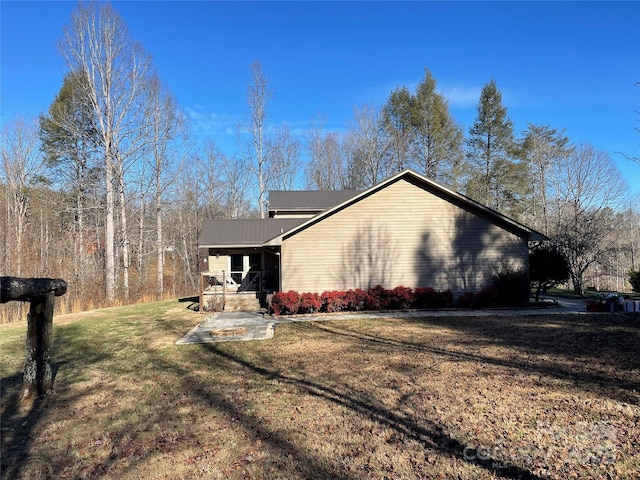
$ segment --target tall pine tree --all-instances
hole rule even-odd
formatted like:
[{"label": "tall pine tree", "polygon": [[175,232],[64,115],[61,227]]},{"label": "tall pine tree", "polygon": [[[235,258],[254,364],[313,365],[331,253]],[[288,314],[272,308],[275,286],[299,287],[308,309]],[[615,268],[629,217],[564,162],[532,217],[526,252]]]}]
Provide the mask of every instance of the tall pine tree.
[{"label": "tall pine tree", "polygon": [[464,158],[463,151],[463,133],[450,114],[446,99],[436,91],[436,82],[430,71],[426,68],[424,80],[417,87],[413,103],[413,120],[415,133],[412,150],[416,162],[423,174],[434,180],[446,183],[457,189],[458,184],[459,170]]},{"label": "tall pine tree", "polygon": [[522,210],[522,200],[527,188],[527,169],[525,164],[518,161],[516,157],[516,145],[512,123],[507,114],[507,108],[502,105],[502,95],[493,79],[482,88],[477,110],[477,116],[469,132],[467,157],[469,162],[469,177],[466,190],[468,195],[480,202],[499,211],[518,217]]},{"label": "tall pine tree", "polygon": [[384,129],[388,135],[390,143],[389,154],[392,159],[391,171],[400,171],[410,166],[410,160],[409,156],[410,146],[414,139],[414,124],[413,119],[414,115],[413,108],[414,98],[406,87],[400,87],[393,91],[382,109],[381,121]]}]

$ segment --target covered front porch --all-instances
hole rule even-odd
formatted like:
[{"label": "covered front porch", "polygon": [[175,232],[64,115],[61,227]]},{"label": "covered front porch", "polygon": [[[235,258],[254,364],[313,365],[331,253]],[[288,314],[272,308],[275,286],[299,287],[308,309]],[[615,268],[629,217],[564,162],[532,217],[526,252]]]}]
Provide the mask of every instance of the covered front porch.
[{"label": "covered front porch", "polygon": [[[251,248],[215,248],[201,249],[201,260],[205,268],[201,271],[200,294],[200,303],[202,311],[223,311],[233,305],[235,309],[255,309],[265,305],[270,295],[278,291],[280,287],[280,252],[279,247],[253,247]],[[256,300],[251,304],[250,297]]]}]

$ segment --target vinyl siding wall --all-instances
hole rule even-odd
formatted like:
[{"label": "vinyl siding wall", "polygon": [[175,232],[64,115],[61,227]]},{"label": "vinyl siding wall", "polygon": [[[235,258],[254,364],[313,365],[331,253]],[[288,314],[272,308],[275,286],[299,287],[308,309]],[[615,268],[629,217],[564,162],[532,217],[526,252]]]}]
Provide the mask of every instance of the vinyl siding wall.
[{"label": "vinyl siding wall", "polygon": [[214,255],[209,255],[208,259],[209,271],[212,272],[218,272],[223,271],[229,272],[229,259],[228,255],[220,255],[217,257]]},{"label": "vinyl siding wall", "polygon": [[282,246],[282,290],[296,290],[300,292],[320,292],[330,290],[357,288],[365,289],[379,284],[387,288],[402,285],[412,287],[431,287],[439,290],[452,289],[456,296],[466,292],[476,292],[486,286],[495,267],[503,260],[517,267],[528,268],[528,256],[527,241],[507,231],[484,218],[463,209],[409,181],[401,179],[284,240]]}]

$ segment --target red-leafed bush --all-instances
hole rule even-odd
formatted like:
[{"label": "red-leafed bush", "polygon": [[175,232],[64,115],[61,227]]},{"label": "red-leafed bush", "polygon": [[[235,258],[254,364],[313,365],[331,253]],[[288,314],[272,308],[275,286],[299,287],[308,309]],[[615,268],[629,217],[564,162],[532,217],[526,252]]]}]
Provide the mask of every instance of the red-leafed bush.
[{"label": "red-leafed bush", "polygon": [[315,293],[302,293],[300,296],[300,300],[299,313],[314,313],[320,311],[322,305],[322,301],[319,294]]},{"label": "red-leafed bush", "polygon": [[422,308],[438,308],[451,306],[453,302],[453,295],[451,290],[437,292],[431,288],[418,288],[414,290],[409,287],[399,286],[391,290],[378,285],[366,291],[359,289],[352,289],[345,291],[326,291],[319,295],[315,293],[299,293],[294,291],[278,292],[273,295],[270,306],[271,314],[280,315],[303,313],[353,311],[395,309]]},{"label": "red-leafed bush", "polygon": [[449,290],[438,292],[432,288],[428,287],[418,287],[413,292],[415,299],[413,305],[416,308],[443,308],[451,306],[453,303],[453,292]]},{"label": "red-leafed bush", "polygon": [[388,308],[390,302],[390,298],[389,291],[385,289],[380,285],[376,285],[376,286],[369,288],[367,292],[368,296],[366,300],[365,308],[368,310],[379,310]]},{"label": "red-leafed bush", "polygon": [[388,299],[389,297],[389,308],[394,309],[401,309],[405,310],[411,307],[415,300],[415,296],[412,289],[408,287],[398,286],[389,292]]},{"label": "red-leafed bush", "polygon": [[436,291],[432,288],[428,287],[419,287],[414,289],[414,308],[436,308],[438,301],[438,295]]},{"label": "red-leafed bush", "polygon": [[328,313],[335,312],[339,312],[343,310],[344,298],[345,292],[339,291],[325,291],[320,296],[322,301],[322,305],[321,310]]},{"label": "red-leafed bush", "polygon": [[364,309],[367,303],[368,299],[368,293],[365,291],[360,289],[350,290],[344,292],[343,301],[343,309],[350,311],[359,311]]},{"label": "red-leafed bush", "polygon": [[476,294],[475,299],[475,306],[484,308],[488,307],[492,307],[496,306],[498,298],[498,293],[493,285],[486,287]]},{"label": "red-leafed bush", "polygon": [[271,310],[273,314],[278,315],[294,314],[297,313],[300,307],[300,295],[294,291],[287,292],[278,292],[274,294],[271,303]]},{"label": "red-leafed bush", "polygon": [[475,294],[471,292],[468,292],[464,293],[457,299],[456,304],[458,307],[465,308],[469,308],[475,304]]},{"label": "red-leafed bush", "polygon": [[444,308],[449,307],[453,305],[453,293],[450,289],[444,291],[438,292],[438,296],[437,307],[440,308]]}]

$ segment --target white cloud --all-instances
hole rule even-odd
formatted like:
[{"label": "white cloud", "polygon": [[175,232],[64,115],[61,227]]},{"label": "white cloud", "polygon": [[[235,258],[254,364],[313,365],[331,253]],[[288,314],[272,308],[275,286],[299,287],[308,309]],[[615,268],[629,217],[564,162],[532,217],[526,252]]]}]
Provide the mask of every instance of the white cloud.
[{"label": "white cloud", "polygon": [[242,120],[242,116],[238,114],[222,114],[214,112],[209,112],[203,107],[199,105],[198,106],[185,108],[186,113],[191,122],[194,132],[199,134],[222,135],[235,135],[239,125]]},{"label": "white cloud", "polygon": [[453,86],[445,86],[438,89],[441,93],[448,101],[451,108],[468,108],[477,106],[483,86],[477,86],[468,87],[464,86]]}]

